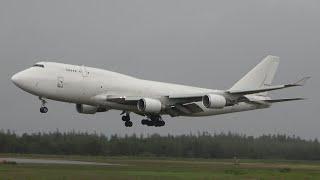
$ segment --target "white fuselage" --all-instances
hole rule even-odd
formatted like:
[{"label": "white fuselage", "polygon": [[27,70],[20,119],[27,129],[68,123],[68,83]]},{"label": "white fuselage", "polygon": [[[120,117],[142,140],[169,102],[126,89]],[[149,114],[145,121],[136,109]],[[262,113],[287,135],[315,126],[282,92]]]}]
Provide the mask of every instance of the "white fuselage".
[{"label": "white fuselage", "polygon": [[[124,110],[136,112],[137,110],[135,105],[125,105],[113,102],[102,101],[99,98],[100,95],[122,95],[140,97],[146,97],[156,99],[160,99],[165,96],[179,96],[179,94],[222,94],[224,91],[201,88],[175,84],[152,81],[140,79],[118,73],[95,68],[50,62],[40,62],[44,67],[35,66],[15,74],[12,78],[12,80],[17,86],[33,95],[54,100],[78,104],[85,104],[93,106],[104,106],[110,109]],[[187,115],[190,116],[204,116],[259,109],[269,107],[268,105],[261,105],[242,102],[237,104],[219,109],[211,109],[207,108],[200,102],[196,102],[198,106],[202,108],[203,112]],[[255,96],[251,94],[250,98],[255,98]]]}]

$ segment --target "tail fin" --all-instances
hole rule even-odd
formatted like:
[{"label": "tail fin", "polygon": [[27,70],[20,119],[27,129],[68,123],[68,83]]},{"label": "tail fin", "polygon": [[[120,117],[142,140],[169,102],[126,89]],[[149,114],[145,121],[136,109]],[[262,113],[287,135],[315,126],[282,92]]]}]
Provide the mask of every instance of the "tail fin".
[{"label": "tail fin", "polygon": [[[279,64],[279,57],[269,55],[269,56],[266,57],[256,66],[241,79],[231,88],[228,90],[234,91],[238,90],[253,89],[261,88],[271,86],[271,84],[273,80]],[[261,95],[266,95],[266,92],[262,93],[259,94]]]}]

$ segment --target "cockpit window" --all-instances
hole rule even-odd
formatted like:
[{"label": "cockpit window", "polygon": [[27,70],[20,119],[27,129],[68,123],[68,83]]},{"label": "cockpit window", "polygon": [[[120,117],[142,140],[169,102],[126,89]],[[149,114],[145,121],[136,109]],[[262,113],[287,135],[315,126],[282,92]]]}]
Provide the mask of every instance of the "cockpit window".
[{"label": "cockpit window", "polygon": [[36,64],[32,67],[39,67],[44,68],[44,65],[42,64]]}]

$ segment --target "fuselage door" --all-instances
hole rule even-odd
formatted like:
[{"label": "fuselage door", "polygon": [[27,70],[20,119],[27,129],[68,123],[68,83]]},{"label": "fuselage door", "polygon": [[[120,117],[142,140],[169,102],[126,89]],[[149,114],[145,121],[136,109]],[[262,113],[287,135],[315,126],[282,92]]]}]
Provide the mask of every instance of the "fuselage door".
[{"label": "fuselage door", "polygon": [[61,88],[59,89],[63,88],[64,84],[64,78],[60,76],[60,77],[57,78],[57,88]]},{"label": "fuselage door", "polygon": [[56,86],[56,95],[58,99],[59,97],[59,100],[64,100],[65,98],[65,82],[64,82],[65,80],[63,76],[59,75],[58,77],[57,75]]}]

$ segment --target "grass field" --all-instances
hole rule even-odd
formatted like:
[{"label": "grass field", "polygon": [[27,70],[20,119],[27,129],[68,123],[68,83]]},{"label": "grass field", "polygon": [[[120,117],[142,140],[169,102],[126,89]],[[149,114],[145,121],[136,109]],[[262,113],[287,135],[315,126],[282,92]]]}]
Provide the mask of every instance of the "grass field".
[{"label": "grass field", "polygon": [[103,157],[81,156],[54,156],[32,155],[20,155],[0,154],[0,157],[18,157],[56,159],[104,162],[116,164],[121,164],[118,166],[103,166],[81,165],[50,165],[20,164],[14,165],[4,164],[0,164],[0,179],[26,179],[34,180],[39,179],[43,180],[64,179],[88,180],[109,179],[197,179],[320,179],[320,162],[296,161],[262,160],[240,160],[238,165],[234,165],[233,160],[217,160],[195,159],[180,159],[158,158],[117,157]]}]

